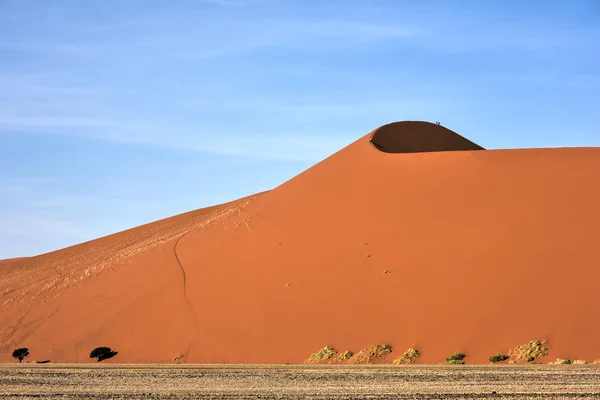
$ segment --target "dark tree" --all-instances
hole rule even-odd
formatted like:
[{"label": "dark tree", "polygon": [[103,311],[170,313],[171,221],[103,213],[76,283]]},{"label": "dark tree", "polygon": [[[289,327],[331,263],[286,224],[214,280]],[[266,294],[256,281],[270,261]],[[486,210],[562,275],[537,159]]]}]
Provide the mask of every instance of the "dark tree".
[{"label": "dark tree", "polygon": [[15,349],[12,354],[13,357],[19,360],[19,363],[21,363],[23,359],[29,355],[29,351],[28,348],[17,348],[19,349]]},{"label": "dark tree", "polygon": [[92,350],[90,354],[90,358],[98,358],[97,362],[100,362],[106,359],[108,359],[113,357],[118,353],[113,351],[110,347],[98,347],[93,350]]}]

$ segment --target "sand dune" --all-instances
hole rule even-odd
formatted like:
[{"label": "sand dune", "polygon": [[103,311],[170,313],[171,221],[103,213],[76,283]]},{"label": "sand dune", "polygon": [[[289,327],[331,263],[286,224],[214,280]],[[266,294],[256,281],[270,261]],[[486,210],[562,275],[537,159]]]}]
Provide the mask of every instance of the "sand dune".
[{"label": "sand dune", "polygon": [[[408,122],[383,126],[273,190],[222,205],[187,213],[52,253],[0,265],[0,361],[10,361],[10,352],[17,346],[30,347],[30,359],[58,362],[88,362],[90,349],[102,345],[112,347],[119,355],[105,362],[170,362],[180,354],[180,362],[209,363],[299,363],[325,345],[356,352],[375,343],[391,344],[393,353],[376,362],[389,362],[411,346],[420,349],[419,363],[440,363],[453,352],[467,353],[466,363],[486,363],[489,356],[535,339],[549,340],[551,349],[546,361],[560,357],[591,360],[600,359],[600,329],[598,292],[600,221],[600,148],[485,150],[439,125]],[[415,139],[414,130],[428,140]]]},{"label": "sand dune", "polygon": [[9,258],[11,259],[6,259],[0,260],[0,265],[3,264],[7,264],[16,261],[25,259],[23,258]]}]

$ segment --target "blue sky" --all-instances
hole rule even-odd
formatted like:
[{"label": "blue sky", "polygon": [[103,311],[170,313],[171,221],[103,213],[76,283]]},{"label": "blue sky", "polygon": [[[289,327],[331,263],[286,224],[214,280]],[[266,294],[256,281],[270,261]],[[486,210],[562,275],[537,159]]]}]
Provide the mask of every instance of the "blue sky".
[{"label": "blue sky", "polygon": [[487,148],[600,146],[600,132],[596,126],[600,108],[600,4],[597,0],[491,1],[226,0],[154,1],[150,0],[62,1],[0,0],[0,259],[39,254],[183,212],[273,188],[380,125],[397,120],[436,120]]}]

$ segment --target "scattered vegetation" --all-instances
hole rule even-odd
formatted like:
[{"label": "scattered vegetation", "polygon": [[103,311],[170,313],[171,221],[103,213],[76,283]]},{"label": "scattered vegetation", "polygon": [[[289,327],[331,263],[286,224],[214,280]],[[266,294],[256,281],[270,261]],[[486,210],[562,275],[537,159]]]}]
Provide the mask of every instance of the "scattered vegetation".
[{"label": "scattered vegetation", "polygon": [[376,344],[362,350],[358,353],[352,359],[353,363],[360,364],[369,363],[378,358],[383,357],[392,352],[392,347],[387,344]]},{"label": "scattered vegetation", "polygon": [[98,347],[93,350],[92,350],[90,354],[90,358],[97,358],[97,362],[100,362],[106,359],[108,359],[113,357],[118,353],[114,351],[109,347]]},{"label": "scattered vegetation", "polygon": [[583,360],[577,360],[571,361],[570,359],[566,358],[557,358],[556,360],[552,361],[551,360],[548,364],[560,365],[561,364],[578,364],[582,365],[583,364],[587,364],[587,361]]},{"label": "scattered vegetation", "polygon": [[184,354],[181,354],[173,358],[173,361],[177,362],[178,361],[184,357]]},{"label": "scattered vegetation", "polygon": [[338,361],[346,361],[351,358],[354,354],[353,352],[348,350],[343,353],[338,357]]},{"label": "scattered vegetation", "polygon": [[446,358],[446,364],[463,364],[465,363],[464,360],[466,356],[466,354],[460,353],[456,353],[450,356],[451,357]]},{"label": "scattered vegetation", "polygon": [[386,270],[382,273],[385,274],[389,274],[392,272],[390,270]]},{"label": "scattered vegetation", "polygon": [[498,353],[498,354],[489,357],[489,362],[494,363],[501,362],[509,359],[510,357],[509,355],[505,354]]},{"label": "scattered vegetation", "polygon": [[549,364],[559,365],[566,364],[571,364],[573,363],[570,359],[566,358],[567,359],[560,358],[558,358],[554,361],[549,362]]},{"label": "scattered vegetation", "polygon": [[420,356],[420,352],[418,350],[411,348],[410,347],[407,351],[398,358],[393,361],[394,364],[403,364],[414,363],[416,359]]},{"label": "scattered vegetation", "polygon": [[310,356],[309,362],[316,363],[326,361],[331,359],[338,353],[336,349],[332,347],[328,346],[327,346],[322,349],[314,353]]},{"label": "scattered vegetation", "polygon": [[525,344],[517,347],[510,351],[508,354],[513,362],[517,362],[525,360],[527,362],[534,362],[537,358],[547,356],[548,354],[549,347],[547,346],[548,342],[546,341],[533,340]]},{"label": "scattered vegetation", "polygon": [[19,363],[21,363],[23,359],[29,355],[29,351],[28,348],[17,348],[19,349],[15,349],[12,354],[12,357],[19,360]]},{"label": "scattered vegetation", "polygon": [[372,258],[371,257],[371,254],[367,254],[366,257],[368,259]]}]

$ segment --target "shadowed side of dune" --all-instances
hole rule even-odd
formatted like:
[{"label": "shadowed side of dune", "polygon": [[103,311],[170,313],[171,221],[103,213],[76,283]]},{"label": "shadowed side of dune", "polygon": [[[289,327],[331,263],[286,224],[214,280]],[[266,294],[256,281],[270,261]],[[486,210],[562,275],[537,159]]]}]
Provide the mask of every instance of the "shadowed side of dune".
[{"label": "shadowed side of dune", "polygon": [[384,125],[374,131],[370,140],[372,145],[379,150],[388,153],[409,153],[432,152],[469,150],[484,150],[484,148],[476,144],[456,133],[440,125],[419,121],[403,121]]}]

